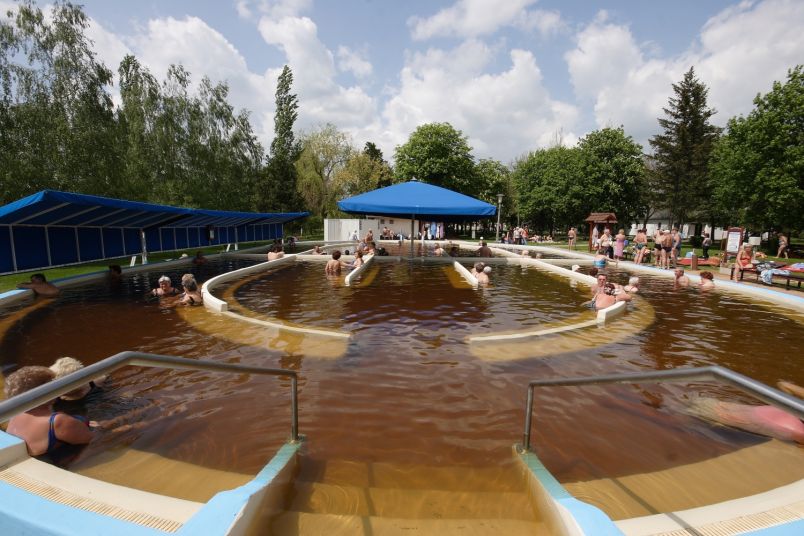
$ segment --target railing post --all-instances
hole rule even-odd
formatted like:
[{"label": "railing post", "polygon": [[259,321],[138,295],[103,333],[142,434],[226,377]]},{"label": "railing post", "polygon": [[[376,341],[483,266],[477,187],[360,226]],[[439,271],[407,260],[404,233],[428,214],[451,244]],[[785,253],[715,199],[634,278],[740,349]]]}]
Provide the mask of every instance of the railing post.
[{"label": "railing post", "polygon": [[291,388],[292,386],[291,401],[292,420],[291,429],[291,439],[295,442],[299,440],[298,429],[298,402],[297,379],[297,375],[294,374],[291,378]]},{"label": "railing post", "polygon": [[525,416],[525,430],[523,440],[523,447],[525,451],[530,451],[530,444],[531,426],[533,406],[533,400],[534,386],[529,384],[528,389]]}]

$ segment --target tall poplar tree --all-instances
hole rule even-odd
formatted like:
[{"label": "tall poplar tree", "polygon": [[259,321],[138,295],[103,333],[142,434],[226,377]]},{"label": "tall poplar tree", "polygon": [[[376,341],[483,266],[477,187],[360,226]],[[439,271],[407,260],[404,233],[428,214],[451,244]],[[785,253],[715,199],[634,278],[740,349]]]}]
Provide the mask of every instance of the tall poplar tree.
[{"label": "tall poplar tree", "polygon": [[650,143],[654,150],[653,161],[655,172],[655,182],[652,186],[664,201],[664,207],[670,211],[674,223],[680,225],[688,221],[690,217],[708,216],[707,206],[711,193],[708,164],[710,154],[721,130],[708,121],[717,112],[707,106],[708,87],[696,78],[692,66],[681,81],[673,86],[674,96],[670,97],[668,107],[664,108],[665,117],[657,119],[663,132],[651,138]]},{"label": "tall poplar tree", "polygon": [[290,93],[294,77],[291,70],[286,64],[278,79],[275,97],[276,108],[275,113],[274,138],[271,144],[267,164],[257,184],[256,201],[257,209],[261,211],[279,210],[286,211],[299,211],[303,209],[303,204],[297,188],[297,175],[295,163],[301,153],[301,146],[294,136],[293,127],[298,115],[298,99],[296,94]]}]

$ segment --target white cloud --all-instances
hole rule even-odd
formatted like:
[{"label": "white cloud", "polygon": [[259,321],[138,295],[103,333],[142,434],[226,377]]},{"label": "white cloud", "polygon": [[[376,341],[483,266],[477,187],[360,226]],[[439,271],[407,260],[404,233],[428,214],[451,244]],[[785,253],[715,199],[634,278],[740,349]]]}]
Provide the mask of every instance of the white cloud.
[{"label": "white cloud", "polygon": [[567,26],[558,11],[537,10],[525,11],[520,17],[514,21],[514,26],[527,30],[535,29],[544,37],[548,37],[567,30]]},{"label": "white cloud", "polygon": [[394,146],[405,142],[416,127],[427,122],[448,122],[468,136],[476,156],[496,158],[507,162],[529,149],[549,145],[557,131],[568,132],[568,139],[575,139],[572,133],[578,118],[578,110],[572,105],[552,99],[544,86],[541,72],[532,53],[524,50],[510,50],[510,67],[497,75],[486,72],[493,55],[488,46],[480,41],[469,41],[452,50],[431,49],[424,53],[415,54],[409,59],[402,71],[400,88],[387,104],[383,112],[383,130],[377,133],[376,138],[386,154],[392,155]]},{"label": "white cloud", "polygon": [[373,69],[372,64],[364,58],[364,55],[345,46],[339,46],[338,51],[338,65],[340,70],[346,72],[350,72],[358,78],[365,78],[373,73]]},{"label": "white cloud", "polygon": [[507,0],[503,2],[493,2],[486,0],[459,0],[454,4],[427,18],[411,17],[408,21],[412,36],[416,40],[424,40],[435,37],[446,36],[469,38],[492,34],[502,27],[513,25],[528,29],[536,28],[544,35],[552,33],[562,27],[560,15],[554,11],[535,10],[530,12],[526,9],[538,0]]},{"label": "white cloud", "polygon": [[239,16],[244,19],[249,19],[253,16],[248,0],[238,0],[236,3],[236,10]]},{"label": "white cloud", "polygon": [[[331,122],[343,130],[350,131],[372,122],[377,112],[377,102],[359,86],[343,87],[334,80],[337,75],[333,53],[318,39],[316,23],[306,17],[285,17],[277,19],[266,16],[260,19],[258,26],[261,34],[267,43],[279,47],[283,52],[294,74],[294,89],[297,93],[300,103],[299,127],[305,128],[321,123]],[[357,68],[367,69],[365,65]]]},{"label": "white cloud", "polygon": [[768,92],[773,81],[785,79],[787,69],[800,62],[804,54],[804,3],[791,0],[770,0],[760,3],[743,3],[723,11],[708,21],[701,31],[700,42],[682,53],[672,57],[648,59],[627,26],[609,23],[605,16],[600,16],[577,34],[576,48],[565,55],[575,92],[581,99],[590,99],[594,104],[595,121],[599,127],[624,124],[626,130],[648,149],[647,140],[658,131],[657,118],[663,116],[662,110],[672,93],[671,85],[679,81],[690,67],[694,67],[700,80],[710,88],[709,105],[719,111],[712,121],[723,126],[732,115],[748,113],[753,108],[752,99],[759,92]]}]

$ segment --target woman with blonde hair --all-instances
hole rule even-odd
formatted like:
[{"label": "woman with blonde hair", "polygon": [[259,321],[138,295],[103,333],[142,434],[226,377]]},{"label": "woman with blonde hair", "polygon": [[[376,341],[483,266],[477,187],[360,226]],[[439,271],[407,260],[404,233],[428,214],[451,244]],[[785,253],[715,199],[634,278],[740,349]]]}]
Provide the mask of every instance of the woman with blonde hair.
[{"label": "woman with blonde hair", "polygon": [[[64,445],[80,445],[89,443],[94,436],[86,420],[64,413],[53,411],[53,401],[49,401],[37,407],[15,416],[8,423],[7,432],[24,440],[29,454],[36,457],[45,454],[54,455]],[[26,366],[9,375],[5,381],[5,393],[8,398],[16,396],[48,383],[56,377],[53,371],[46,367],[38,366]]]}]

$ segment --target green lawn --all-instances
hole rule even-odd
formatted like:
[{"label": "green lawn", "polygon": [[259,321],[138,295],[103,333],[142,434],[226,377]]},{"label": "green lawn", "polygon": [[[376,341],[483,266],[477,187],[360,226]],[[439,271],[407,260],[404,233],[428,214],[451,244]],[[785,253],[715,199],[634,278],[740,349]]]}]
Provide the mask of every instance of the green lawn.
[{"label": "green lawn", "polygon": [[[49,282],[51,281],[68,277],[107,270],[109,265],[118,264],[125,268],[129,265],[131,256],[117,258],[62,267],[40,270],[35,270],[19,273],[0,276],[0,292],[5,292],[16,288],[18,283],[27,282],[33,273],[43,273]],[[179,259],[184,252],[191,257],[195,255],[199,248],[188,249],[169,252],[152,253],[148,255],[149,265],[162,261]],[[217,254],[225,250],[225,246],[217,245],[199,249],[205,254]],[[244,249],[270,243],[264,242],[243,243],[238,245],[239,249]],[[137,262],[141,261],[138,255]]]}]

